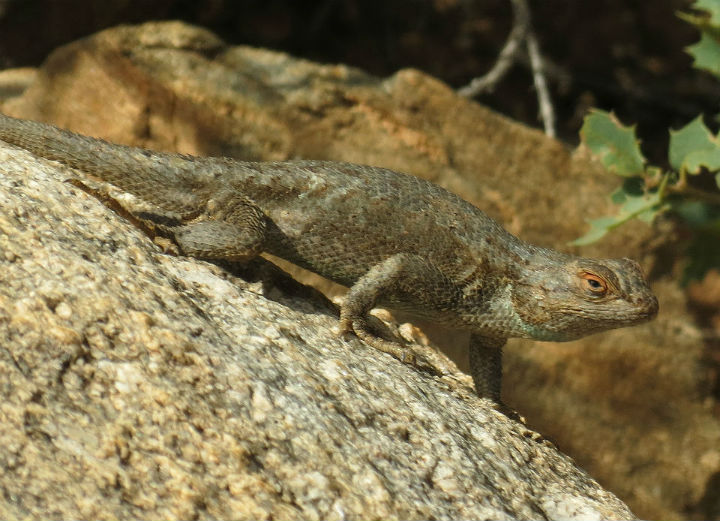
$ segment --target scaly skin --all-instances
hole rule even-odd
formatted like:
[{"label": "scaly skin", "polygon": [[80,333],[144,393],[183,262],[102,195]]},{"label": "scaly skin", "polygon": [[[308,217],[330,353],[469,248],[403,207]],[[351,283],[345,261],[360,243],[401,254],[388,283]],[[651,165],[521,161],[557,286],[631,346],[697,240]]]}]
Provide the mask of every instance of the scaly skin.
[{"label": "scaly skin", "polygon": [[266,251],[351,288],[341,310],[341,331],[353,332],[376,348],[409,362],[415,361],[409,349],[377,337],[367,328],[367,313],[376,306],[400,309],[439,323],[472,331],[469,361],[478,394],[500,401],[501,350],[507,338],[520,337],[563,342],[601,331],[642,323],[655,317],[659,305],[637,263],[628,259],[586,259],[527,244],[514,236],[474,206],[428,181],[382,168],[327,161],[245,162],[221,158],[199,158],[175,154],[164,154],[108,143],[43,124],[0,115],[0,139],[44,158],[54,160],[103,179],[151,203],[178,222],[171,230],[183,254],[202,258],[246,260]]}]

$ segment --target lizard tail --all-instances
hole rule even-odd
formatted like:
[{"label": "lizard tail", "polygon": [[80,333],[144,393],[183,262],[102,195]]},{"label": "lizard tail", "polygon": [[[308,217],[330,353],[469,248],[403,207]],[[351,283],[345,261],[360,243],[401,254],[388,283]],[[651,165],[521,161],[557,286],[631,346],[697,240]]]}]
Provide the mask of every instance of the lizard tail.
[{"label": "lizard tail", "polygon": [[112,144],[103,140],[80,135],[48,124],[14,118],[0,113],[0,140],[24,149],[39,157],[56,161],[107,181],[165,210],[181,215],[196,211],[204,202],[203,194],[209,191],[214,175],[211,161],[186,155],[157,153],[140,148]]}]

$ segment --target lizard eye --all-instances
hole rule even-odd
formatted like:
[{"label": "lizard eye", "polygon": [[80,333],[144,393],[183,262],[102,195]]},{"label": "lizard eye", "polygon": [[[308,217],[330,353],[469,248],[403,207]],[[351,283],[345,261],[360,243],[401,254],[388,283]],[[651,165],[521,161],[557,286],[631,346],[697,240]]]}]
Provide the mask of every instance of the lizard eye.
[{"label": "lizard eye", "polygon": [[581,286],[595,296],[602,296],[606,294],[608,289],[608,284],[604,279],[592,273],[586,272],[580,273],[581,282]]}]

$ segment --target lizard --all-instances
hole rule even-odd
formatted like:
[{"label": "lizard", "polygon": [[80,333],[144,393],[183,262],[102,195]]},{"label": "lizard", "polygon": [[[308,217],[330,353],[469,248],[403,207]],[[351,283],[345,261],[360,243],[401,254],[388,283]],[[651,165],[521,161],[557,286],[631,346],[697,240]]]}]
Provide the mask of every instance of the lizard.
[{"label": "lizard", "polygon": [[340,332],[344,335],[354,334],[371,346],[413,365],[419,362],[409,347],[377,336],[368,323],[368,314],[373,307],[401,310],[442,325],[470,331],[469,358],[471,373],[477,394],[501,405],[502,350],[508,338],[520,337],[544,341],[568,341],[610,329],[640,324],[657,316],[658,303],[638,263],[628,258],[606,259],[585,258],[528,243],[516,237],[475,206],[428,180],[382,168],[334,161],[302,160],[259,162],[158,152],[106,142],[47,124],[0,115],[0,140],[99,178],[157,207],[170,222],[167,226],[181,254],[206,259],[247,262],[265,251],[350,288],[340,308]]}]

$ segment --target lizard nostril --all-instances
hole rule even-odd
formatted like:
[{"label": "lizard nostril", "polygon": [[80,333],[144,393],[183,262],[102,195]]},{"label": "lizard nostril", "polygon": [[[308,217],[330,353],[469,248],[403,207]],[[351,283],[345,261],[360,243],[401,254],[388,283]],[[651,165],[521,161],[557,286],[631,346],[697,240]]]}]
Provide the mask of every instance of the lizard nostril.
[{"label": "lizard nostril", "polygon": [[642,295],[634,298],[630,300],[631,304],[632,304],[636,307],[638,311],[649,317],[653,317],[657,314],[658,310],[658,302],[656,297],[652,295]]},{"label": "lizard nostril", "polygon": [[657,298],[653,296],[646,297],[642,297],[638,298],[638,305],[642,307],[646,312],[648,316],[654,316],[657,314],[659,306]]}]

